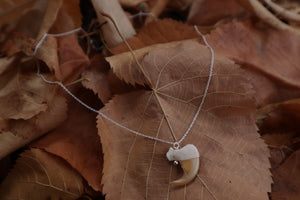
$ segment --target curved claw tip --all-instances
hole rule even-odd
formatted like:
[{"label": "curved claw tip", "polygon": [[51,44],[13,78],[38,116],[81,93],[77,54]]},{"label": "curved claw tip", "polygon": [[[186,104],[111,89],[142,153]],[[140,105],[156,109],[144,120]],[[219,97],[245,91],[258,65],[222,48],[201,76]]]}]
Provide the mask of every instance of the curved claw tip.
[{"label": "curved claw tip", "polygon": [[181,186],[187,184],[193,180],[196,176],[198,172],[199,168],[199,154],[198,150],[194,145],[190,144],[187,145],[180,149],[176,149],[170,148],[166,155],[169,161],[171,161],[175,160],[179,161],[181,166],[184,171],[184,172],[183,176],[179,179],[172,182],[170,183],[174,186]]}]

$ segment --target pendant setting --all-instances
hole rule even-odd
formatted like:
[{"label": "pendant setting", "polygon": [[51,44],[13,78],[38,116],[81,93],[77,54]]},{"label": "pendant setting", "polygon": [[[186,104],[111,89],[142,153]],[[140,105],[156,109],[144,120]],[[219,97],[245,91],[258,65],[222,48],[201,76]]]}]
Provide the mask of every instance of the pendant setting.
[{"label": "pendant setting", "polygon": [[199,152],[195,145],[191,144],[187,144],[187,145],[181,148],[177,148],[177,147],[174,148],[170,147],[169,150],[166,155],[168,160],[170,161],[174,161],[174,163],[179,162],[184,172],[183,176],[179,179],[171,182],[172,186],[180,186],[185,185],[192,181],[196,176],[198,174],[199,168]]}]

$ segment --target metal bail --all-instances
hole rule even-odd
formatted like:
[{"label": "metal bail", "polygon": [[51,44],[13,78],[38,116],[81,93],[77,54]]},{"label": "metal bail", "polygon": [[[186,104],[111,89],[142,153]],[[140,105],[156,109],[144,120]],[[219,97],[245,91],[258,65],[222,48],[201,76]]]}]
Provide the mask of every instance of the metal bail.
[{"label": "metal bail", "polygon": [[176,150],[178,150],[180,148],[180,144],[178,142],[174,142],[173,144],[173,148]]}]

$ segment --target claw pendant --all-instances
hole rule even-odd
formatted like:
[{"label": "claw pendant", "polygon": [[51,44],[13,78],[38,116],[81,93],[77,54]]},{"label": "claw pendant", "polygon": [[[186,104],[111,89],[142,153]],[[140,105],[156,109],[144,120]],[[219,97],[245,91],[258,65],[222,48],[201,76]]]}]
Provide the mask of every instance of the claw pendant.
[{"label": "claw pendant", "polygon": [[179,161],[180,164],[184,172],[183,176],[179,179],[172,182],[170,183],[174,186],[181,186],[187,184],[193,180],[196,176],[198,172],[199,168],[199,153],[197,149],[194,145],[190,144],[187,144],[187,145],[180,149],[175,149],[171,147],[167,153],[166,155],[169,161]]}]

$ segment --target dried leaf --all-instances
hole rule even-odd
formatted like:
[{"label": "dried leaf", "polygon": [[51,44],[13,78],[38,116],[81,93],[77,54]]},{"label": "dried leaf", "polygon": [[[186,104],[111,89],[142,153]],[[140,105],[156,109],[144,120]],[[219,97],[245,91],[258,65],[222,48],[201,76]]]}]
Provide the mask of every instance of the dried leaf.
[{"label": "dried leaf", "polygon": [[57,38],[58,45],[58,49],[59,67],[56,72],[59,70],[59,74],[61,74],[60,80],[64,82],[69,82],[74,80],[79,77],[80,74],[83,68],[84,68],[88,65],[89,61],[88,57],[85,54],[78,43],[77,39],[75,36],[71,35],[70,36],[66,36]]},{"label": "dried leaf", "polygon": [[[68,119],[53,131],[48,134],[30,146],[41,148],[53,154],[60,156],[70,163],[87,181],[95,190],[101,190],[102,166],[102,150],[98,134],[97,136],[96,119],[96,114],[91,112],[85,108],[76,101],[70,97],[68,99]],[[90,105],[97,105],[98,99],[93,96],[84,89],[76,87],[78,88],[71,90],[74,94],[85,102]]]},{"label": "dried leaf", "polygon": [[125,13],[122,9],[118,1],[119,0],[92,0],[93,5],[97,14],[99,23],[101,24],[106,23],[102,26],[103,36],[104,34],[104,39],[108,46],[111,47],[118,45],[123,42],[122,38],[119,35],[114,25],[111,20],[106,17],[102,16],[101,12],[104,13],[109,14],[115,22],[120,30],[120,32],[124,35],[125,39],[130,38],[136,34],[136,33],[132,25],[127,17]]},{"label": "dried leaf", "polygon": [[235,22],[218,28],[206,37],[209,43],[217,53],[222,54],[232,59],[237,63],[241,64],[246,70],[245,74],[250,80],[253,85],[256,92],[256,97],[259,107],[270,103],[278,102],[298,97],[300,94],[299,90],[300,82],[299,76],[300,50],[300,39],[298,35],[287,31],[280,31],[265,27],[254,26],[248,22],[245,23]]},{"label": "dried leaf", "polygon": [[5,41],[1,49],[9,57],[21,51],[22,51],[28,55],[32,55],[33,53],[34,46],[36,45],[34,39],[38,34],[41,24],[42,23],[44,14],[47,7],[47,1],[37,1],[35,6],[31,8],[26,12],[20,18],[16,23],[16,24],[13,30],[9,32],[10,33],[5,36],[7,38],[3,41]]},{"label": "dried leaf", "polygon": [[63,0],[57,0],[53,1],[49,0],[48,1],[47,7],[44,14],[43,20],[41,23],[39,30],[39,32],[36,38],[38,42],[43,36],[44,36],[44,34],[48,33],[50,29],[54,23],[58,14],[59,11],[62,5]]},{"label": "dried leaf", "polygon": [[248,16],[249,15],[247,11],[242,7],[234,0],[221,1],[217,0],[202,0],[200,1],[193,1],[193,3],[190,9],[188,16],[187,22],[191,24],[195,24],[205,26],[211,25],[215,25],[218,22],[227,20],[228,21],[234,19],[242,19]]},{"label": "dried leaf", "polygon": [[167,5],[168,5],[168,3],[172,1],[168,0],[149,0],[148,3],[148,7],[149,7],[147,11],[147,12],[151,13],[153,17],[148,17],[145,22],[146,24],[150,22],[154,21],[154,19],[158,18],[161,13],[165,10]]},{"label": "dried leaf", "polygon": [[262,137],[267,144],[272,148],[276,148],[281,149],[288,148],[288,146],[292,144],[293,138],[296,134],[295,132],[277,132],[279,133],[266,134],[262,136]]},{"label": "dried leaf", "polygon": [[[0,76],[0,111],[1,115],[0,120],[3,121],[2,126],[0,129],[0,158],[2,158],[13,151],[21,147],[57,126],[66,118],[66,107],[65,98],[58,94],[58,86],[50,85],[42,81],[40,77],[37,76],[35,72],[31,72],[32,68],[37,64],[34,60],[20,61],[21,58],[15,58],[14,62],[12,62]],[[49,79],[51,77],[45,76]]]},{"label": "dried leaf", "polygon": [[100,53],[92,58],[90,65],[86,68],[84,70],[81,75],[84,80],[83,82],[82,80],[82,85],[87,88],[92,90],[96,95],[97,93],[100,100],[101,100],[103,104],[105,104],[110,100],[112,96],[116,94],[120,94],[130,92],[139,89],[144,88],[141,86],[134,86],[126,84],[126,83],[118,78],[112,71],[109,66],[108,62],[106,62],[104,57]]},{"label": "dried leaf", "polygon": [[[107,57],[106,59],[110,64],[116,76],[125,81],[125,82],[134,86],[137,84],[144,85],[142,86],[149,84],[142,73],[140,71],[135,60],[130,52],[128,52],[124,53],[118,54],[112,57]],[[139,61],[151,50],[169,47],[169,48],[173,48],[177,46],[182,41],[175,41],[177,42],[172,42],[168,43],[151,45],[144,48],[139,49],[134,52],[134,55],[137,59]],[[128,63],[134,67],[132,67],[128,68]]]},{"label": "dried leaf", "polygon": [[[290,8],[294,7],[291,5],[295,5],[296,3],[297,7],[300,7],[299,3],[297,4],[297,2],[287,1],[289,2],[284,2],[282,6],[270,0],[265,0],[266,5],[269,7],[279,15],[285,19],[289,21],[299,23],[300,21],[300,17],[299,13],[291,11],[283,6],[285,6],[289,5],[287,6]],[[286,4],[288,5],[285,5]]]},{"label": "dried leaf", "polygon": [[[82,69],[86,66],[88,62],[88,58],[83,51],[78,43],[77,39],[74,35],[70,35],[61,37],[56,37],[56,38],[49,36],[40,47],[37,53],[37,57],[42,60],[47,64],[51,71],[54,71],[55,75],[57,79],[63,82],[69,82],[75,80],[79,75]],[[62,33],[73,29],[78,28],[74,21],[64,9],[64,6],[58,12],[56,21],[52,24],[50,32],[55,33]],[[79,4],[75,4],[77,8],[77,15],[81,16],[79,10]]]},{"label": "dried leaf", "polygon": [[273,104],[268,105],[258,110],[259,115],[264,117],[261,117],[260,130],[262,137],[271,149],[271,157],[270,159],[273,169],[276,169],[286,158],[288,156],[297,148],[297,138],[300,139],[299,128],[300,128],[299,123],[300,117],[299,113],[300,107],[300,99],[292,99],[284,102]]},{"label": "dried leaf", "polygon": [[[198,38],[198,34],[197,34],[192,26],[174,20],[168,19],[165,19],[150,23],[148,25],[141,29],[139,33],[135,37],[131,38],[127,41],[133,50],[141,48],[151,45],[161,43],[165,43],[175,41],[186,40],[184,39]],[[113,53],[117,54],[129,51],[129,50],[125,44],[122,44],[112,49]]]},{"label": "dried leaf", "polygon": [[[194,144],[198,148],[200,155],[200,167],[198,175],[194,181],[184,187],[174,188],[170,186],[170,182],[179,177],[182,172],[168,161],[165,154],[171,146],[132,134],[99,116],[98,121],[98,128],[104,152],[103,189],[107,199],[186,199],[222,199],[226,200],[239,199],[267,200],[272,180],[269,171],[268,150],[256,131],[255,121],[253,115],[255,108],[249,84],[241,74],[240,69],[232,61],[216,54],[214,71],[212,80],[205,103],[190,133],[181,145]],[[119,123],[129,128],[147,135],[170,141],[181,138],[189,126],[201,100],[209,73],[210,53],[208,49],[194,41],[186,41],[173,48],[157,49],[151,51],[143,57],[141,63],[152,84],[155,88],[151,90],[142,90],[122,95],[115,96],[101,111]],[[127,66],[128,72],[133,66],[129,62]],[[121,66],[112,66],[116,68]]]},{"label": "dried leaf", "polygon": [[300,128],[299,123],[296,122],[300,119],[300,99],[292,99],[287,101],[279,103],[274,104],[270,104],[258,110],[257,112],[261,117],[260,129],[263,131],[266,129],[267,130],[274,129],[272,130],[278,129],[282,129],[279,127],[285,127],[287,131],[288,130],[296,129]]},{"label": "dried leaf", "polygon": [[174,1],[169,1],[168,7],[172,7],[170,8],[177,10],[182,11],[186,10],[193,4],[194,0],[172,0]]},{"label": "dried leaf", "polygon": [[274,180],[274,184],[272,188],[272,192],[271,194],[272,200],[280,200],[284,199],[293,200],[298,200],[300,196],[300,178],[299,180],[300,174],[300,150],[298,150],[291,155],[290,155],[288,159],[278,168],[274,171],[273,172]]},{"label": "dried leaf", "polygon": [[4,25],[5,24],[12,24],[12,22],[18,19],[25,13],[34,6],[34,5],[36,1],[34,0],[19,0],[15,1],[7,0],[3,0],[1,1],[0,10],[0,27]]},{"label": "dried leaf", "polygon": [[84,189],[82,177],[63,160],[50,154],[37,149],[31,149],[21,154],[21,156],[18,160],[14,168],[0,186],[0,197],[2,200],[15,199],[30,200],[53,199],[75,200],[82,195]]},{"label": "dried leaf", "polygon": [[266,8],[263,5],[259,0],[235,0],[238,2],[245,8],[254,14],[267,24],[268,24],[279,30],[286,31],[294,32],[295,33],[300,34],[300,31],[296,29],[295,29],[281,21]]},{"label": "dried leaf", "polygon": [[[24,24],[29,24],[33,20],[34,27],[39,27],[38,31],[34,28],[28,32],[28,27],[23,29],[19,28],[14,31],[18,33],[12,35],[3,46],[3,51],[6,51],[7,56],[11,56],[21,51],[30,56],[33,55],[35,47],[42,37],[45,34],[49,32],[54,33],[60,33],[71,30],[79,27],[75,27],[78,23],[69,14],[75,15],[71,12],[67,1],[62,8],[62,0],[58,1],[49,1],[46,8],[42,8],[44,5],[32,10],[35,14],[33,15],[28,12],[25,18]],[[56,38],[48,35],[39,48],[36,53],[36,57],[46,63],[50,70],[54,72],[57,79],[64,82],[71,81],[78,77],[83,67],[87,65],[88,59],[82,50],[74,36],[68,36]],[[43,21],[30,19],[33,18],[39,18],[41,11],[44,15]],[[80,17],[79,5],[76,5],[77,11],[75,11]],[[36,41],[32,38],[36,37]],[[67,8],[69,12],[66,12]],[[20,24],[23,20],[19,22]]]},{"label": "dried leaf", "polygon": [[65,100],[62,96],[55,94],[57,93],[51,93],[54,95],[54,99],[49,103],[48,108],[45,112],[43,112],[36,116],[28,120],[10,120],[4,130],[1,130],[0,135],[0,159],[4,157],[14,151],[22,147],[37,138],[58,126],[61,123],[66,119],[66,108],[67,106]]},{"label": "dried leaf", "polygon": [[82,17],[79,4],[80,4],[80,0],[75,0],[69,1],[70,0],[65,0],[63,1],[62,10],[66,11],[71,18],[68,23],[70,23],[71,20],[74,27],[75,28],[81,27],[82,23]]},{"label": "dried leaf", "polygon": [[27,120],[40,113],[40,112],[44,112],[47,108],[47,101],[52,98],[48,91],[54,88],[48,85],[42,84],[40,78],[34,73],[29,73],[24,70],[24,66],[22,66],[22,63],[15,62],[10,64],[7,68],[1,75],[0,99],[0,119],[23,119]]},{"label": "dried leaf", "polygon": [[111,89],[109,85],[108,78],[109,70],[109,66],[102,55],[98,55],[94,56],[91,60],[90,65],[85,69],[84,70],[82,74],[81,74],[83,78],[87,79],[88,80],[82,82],[83,86],[87,88],[92,89],[93,92],[98,95],[99,99],[104,103],[107,103],[108,101],[111,97]]},{"label": "dried leaf", "polygon": [[119,0],[119,2],[122,6],[127,7],[134,7],[142,3],[143,2],[148,1],[146,0]]}]

